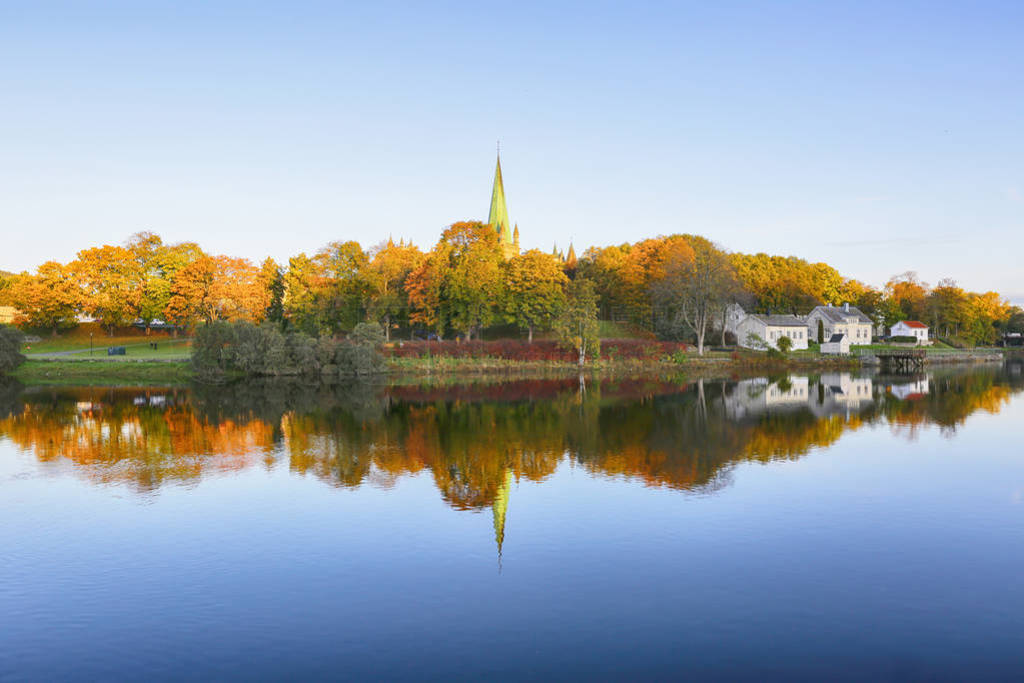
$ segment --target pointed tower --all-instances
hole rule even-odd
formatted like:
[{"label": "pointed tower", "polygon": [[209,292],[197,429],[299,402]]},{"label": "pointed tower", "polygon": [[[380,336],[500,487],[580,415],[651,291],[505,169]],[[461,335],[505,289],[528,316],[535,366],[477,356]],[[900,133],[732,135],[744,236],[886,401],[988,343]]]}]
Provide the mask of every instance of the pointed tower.
[{"label": "pointed tower", "polygon": [[496,230],[506,258],[512,257],[515,246],[508,215],[500,163],[500,153],[497,160],[488,221]]},{"label": "pointed tower", "polygon": [[513,234],[513,238],[514,254],[519,254],[521,250],[520,249],[520,242],[518,224],[515,224]]}]

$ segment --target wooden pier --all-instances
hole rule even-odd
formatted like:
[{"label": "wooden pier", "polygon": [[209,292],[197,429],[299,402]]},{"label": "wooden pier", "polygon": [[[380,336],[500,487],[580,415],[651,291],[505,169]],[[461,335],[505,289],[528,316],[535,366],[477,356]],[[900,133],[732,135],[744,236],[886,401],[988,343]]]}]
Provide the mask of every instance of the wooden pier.
[{"label": "wooden pier", "polygon": [[907,349],[905,350],[894,350],[880,351],[875,354],[881,364],[881,369],[886,372],[897,373],[913,373],[923,371],[926,355],[926,351],[922,349]]}]

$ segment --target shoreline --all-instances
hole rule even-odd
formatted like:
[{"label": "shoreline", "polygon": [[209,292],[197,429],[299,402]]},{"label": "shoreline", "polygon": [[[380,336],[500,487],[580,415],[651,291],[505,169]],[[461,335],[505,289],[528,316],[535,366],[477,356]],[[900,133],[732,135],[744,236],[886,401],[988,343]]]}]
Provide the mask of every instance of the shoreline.
[{"label": "shoreline", "polygon": [[[860,356],[827,357],[823,356],[793,356],[783,359],[744,353],[737,357],[723,355],[688,356],[681,362],[666,360],[600,360],[589,364],[581,371],[586,378],[655,377],[683,379],[741,374],[833,370],[859,370],[873,366]],[[7,376],[26,385],[58,385],[109,386],[157,384],[186,385],[194,381],[189,361],[178,359],[113,360],[57,358],[52,359],[32,358]],[[552,379],[578,377],[581,372],[575,363],[544,361],[518,361],[496,358],[435,358],[387,358],[383,377],[386,382],[430,381],[463,379],[500,381],[528,379]],[[1000,349],[934,353],[926,356],[926,366],[1002,362],[1007,355]]]}]

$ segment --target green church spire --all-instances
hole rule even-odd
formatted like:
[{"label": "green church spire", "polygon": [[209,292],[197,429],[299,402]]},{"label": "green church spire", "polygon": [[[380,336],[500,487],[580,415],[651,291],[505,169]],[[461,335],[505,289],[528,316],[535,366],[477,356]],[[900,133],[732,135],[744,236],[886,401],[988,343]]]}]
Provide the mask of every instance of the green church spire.
[{"label": "green church spire", "polygon": [[502,177],[499,153],[496,167],[488,223],[493,226],[498,233],[500,242],[504,245],[511,245],[513,241],[508,215]]}]

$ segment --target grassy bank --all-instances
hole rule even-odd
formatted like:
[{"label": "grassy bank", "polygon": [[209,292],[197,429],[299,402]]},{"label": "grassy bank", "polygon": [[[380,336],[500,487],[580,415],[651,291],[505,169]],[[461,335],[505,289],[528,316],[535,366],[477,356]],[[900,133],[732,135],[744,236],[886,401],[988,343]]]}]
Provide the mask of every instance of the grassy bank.
[{"label": "grassy bank", "polygon": [[115,362],[80,360],[29,360],[10,375],[24,384],[35,385],[45,384],[66,385],[138,385],[161,384],[185,384],[191,379],[190,363],[183,361],[174,362],[160,361]]},{"label": "grassy bank", "polygon": [[[710,352],[703,356],[688,354],[681,358],[599,360],[590,362],[585,366],[585,375],[608,377],[687,377],[794,371],[850,370],[861,368],[861,359],[855,356],[823,356],[810,352],[794,352],[784,359],[754,352],[740,353]],[[15,371],[11,376],[26,384],[120,385],[128,384],[185,384],[193,378],[188,360],[90,359],[80,356],[48,360],[31,359]],[[490,379],[497,382],[504,378],[527,379],[559,378],[579,375],[577,364],[561,361],[525,361],[486,357],[482,358],[433,357],[429,358],[388,358],[385,364],[388,381],[441,377]],[[935,361],[958,358],[955,350],[930,356]],[[970,360],[977,354],[959,353],[964,362]]]}]

